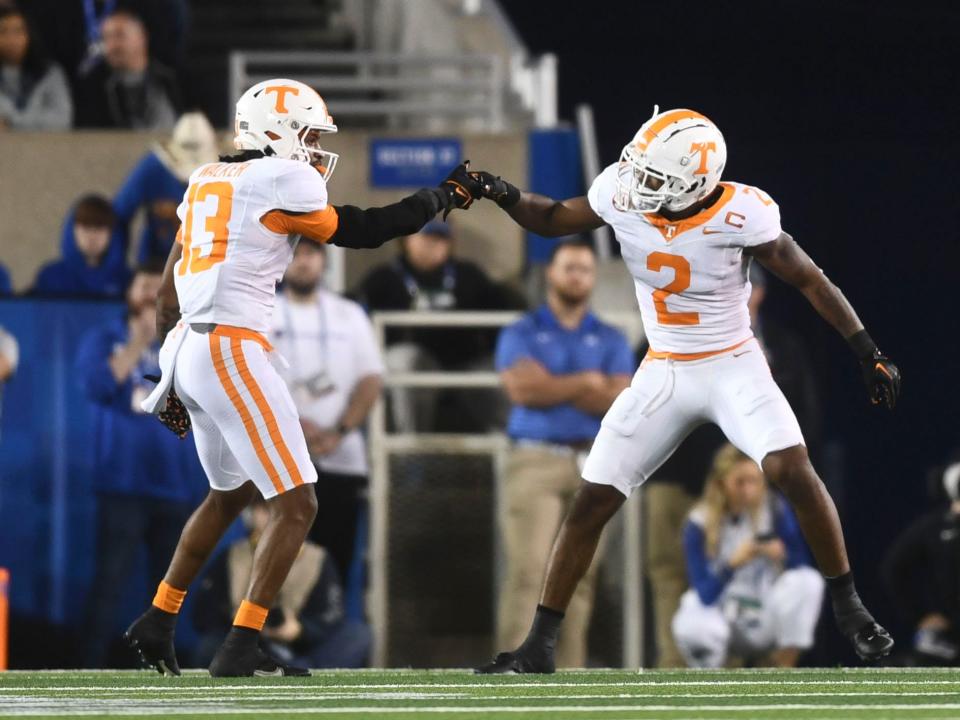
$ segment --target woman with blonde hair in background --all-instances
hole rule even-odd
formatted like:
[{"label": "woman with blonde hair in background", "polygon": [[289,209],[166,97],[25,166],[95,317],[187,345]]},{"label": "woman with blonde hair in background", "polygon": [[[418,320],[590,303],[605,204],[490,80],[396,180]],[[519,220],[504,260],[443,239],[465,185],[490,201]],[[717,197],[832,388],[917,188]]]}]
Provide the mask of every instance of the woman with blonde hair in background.
[{"label": "woman with blonde hair in background", "polygon": [[824,580],[812,566],[796,519],[788,504],[769,488],[758,464],[729,443],[717,452],[701,499],[690,514],[682,536],[691,589],[684,594],[672,625],[677,646],[690,667],[723,667],[731,655],[753,664],[794,667],[802,651],[810,648],[822,603]]}]

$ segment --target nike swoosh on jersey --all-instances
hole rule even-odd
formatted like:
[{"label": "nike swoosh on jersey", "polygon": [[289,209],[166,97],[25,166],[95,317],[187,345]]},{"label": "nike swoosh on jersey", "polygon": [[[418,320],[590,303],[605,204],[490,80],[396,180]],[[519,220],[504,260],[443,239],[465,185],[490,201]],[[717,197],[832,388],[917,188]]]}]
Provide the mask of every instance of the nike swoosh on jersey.
[{"label": "nike swoosh on jersey", "polygon": [[724,230],[711,230],[708,228],[703,228],[702,232],[704,235],[715,234],[720,234],[724,232]]}]

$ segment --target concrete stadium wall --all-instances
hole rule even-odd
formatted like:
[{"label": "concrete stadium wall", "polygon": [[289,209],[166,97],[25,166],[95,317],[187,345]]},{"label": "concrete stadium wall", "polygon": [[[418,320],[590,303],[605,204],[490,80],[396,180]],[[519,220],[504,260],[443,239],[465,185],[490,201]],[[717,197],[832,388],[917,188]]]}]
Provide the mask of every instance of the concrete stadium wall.
[{"label": "concrete stadium wall", "polygon": [[[121,132],[23,133],[0,132],[0,260],[9,268],[16,291],[29,289],[39,265],[58,256],[62,221],[70,204],[83,193],[97,192],[112,196],[136,161],[164,136],[149,133]],[[499,280],[515,277],[523,267],[523,233],[491,202],[477,203],[470,211],[453,215],[458,237],[458,255],[477,261]],[[403,190],[375,190],[369,187],[369,141],[374,134],[363,132],[341,132],[329,142],[330,149],[342,155],[330,187],[331,201],[336,204],[351,204],[365,207],[393,202],[407,193]],[[465,156],[473,161],[473,167],[493,170],[523,187],[527,179],[527,140],[523,134],[473,135],[462,137]],[[371,265],[396,253],[392,243],[377,250],[347,253],[347,287],[352,286]],[[376,133],[377,138],[401,135]]]}]

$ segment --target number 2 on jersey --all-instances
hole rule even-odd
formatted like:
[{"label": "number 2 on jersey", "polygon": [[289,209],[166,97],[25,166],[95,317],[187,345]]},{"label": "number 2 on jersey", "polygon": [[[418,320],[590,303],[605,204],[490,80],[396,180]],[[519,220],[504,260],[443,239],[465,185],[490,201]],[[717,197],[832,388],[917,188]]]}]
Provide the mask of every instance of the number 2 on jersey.
[{"label": "number 2 on jersey", "polygon": [[662,325],[699,325],[699,312],[672,312],[667,308],[666,299],[669,295],[681,292],[689,287],[691,282],[691,269],[689,261],[684,257],[661,252],[652,252],[647,257],[647,268],[654,272],[660,272],[663,268],[668,267],[674,270],[674,280],[661,288],[654,290],[653,295],[654,304],[657,314],[658,323]]},{"label": "number 2 on jersey", "polygon": [[[226,255],[228,236],[228,225],[232,210],[233,185],[227,182],[211,182],[191,185],[188,192],[186,217],[182,227],[182,241],[183,245],[182,258],[178,271],[179,275],[202,272],[223,261]],[[217,198],[216,212],[211,215],[207,214],[204,223],[204,231],[213,235],[210,253],[201,256],[201,248],[194,246],[193,229],[194,213],[196,205],[201,203],[200,212],[205,212],[207,198],[212,195]]]}]

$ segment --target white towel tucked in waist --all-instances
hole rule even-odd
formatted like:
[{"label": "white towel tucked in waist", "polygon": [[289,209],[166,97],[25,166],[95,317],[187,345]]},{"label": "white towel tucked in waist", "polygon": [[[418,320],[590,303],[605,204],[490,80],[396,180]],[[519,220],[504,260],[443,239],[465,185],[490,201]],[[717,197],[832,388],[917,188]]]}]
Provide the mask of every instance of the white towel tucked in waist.
[{"label": "white towel tucked in waist", "polygon": [[167,335],[159,353],[159,364],[161,372],[161,378],[156,387],[139,406],[146,413],[157,414],[164,410],[169,392],[172,387],[174,370],[176,363],[176,358],[181,346],[189,331],[189,326],[181,320]]}]

